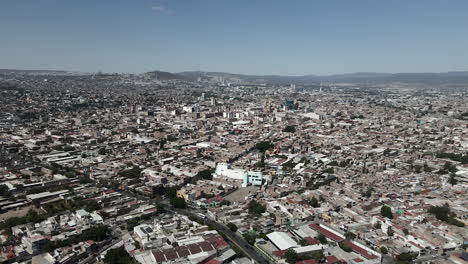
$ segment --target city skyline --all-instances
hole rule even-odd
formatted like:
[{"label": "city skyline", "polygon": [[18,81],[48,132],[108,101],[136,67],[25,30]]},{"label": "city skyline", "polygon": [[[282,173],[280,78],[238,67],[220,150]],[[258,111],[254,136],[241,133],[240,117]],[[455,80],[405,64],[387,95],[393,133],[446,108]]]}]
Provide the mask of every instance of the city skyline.
[{"label": "city skyline", "polygon": [[38,1],[3,1],[0,5],[0,23],[5,25],[1,39],[2,43],[0,68],[42,70],[60,70],[90,72],[129,72],[136,73],[158,70],[171,72],[194,71],[212,71],[259,75],[326,75],[359,72],[444,72],[468,70],[468,55],[465,50],[468,45],[466,30],[468,19],[465,15],[468,3],[463,1],[451,1],[447,4],[437,1],[355,1],[351,2],[335,1],[320,2],[298,1],[287,5],[279,1],[240,1],[225,3],[214,1],[193,2],[177,1],[69,1],[42,0]]}]

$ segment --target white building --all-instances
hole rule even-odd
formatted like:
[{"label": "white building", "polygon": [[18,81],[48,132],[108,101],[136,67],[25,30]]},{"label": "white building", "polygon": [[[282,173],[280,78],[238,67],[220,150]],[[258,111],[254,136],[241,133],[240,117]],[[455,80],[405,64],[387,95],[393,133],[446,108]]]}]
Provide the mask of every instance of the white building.
[{"label": "white building", "polygon": [[283,232],[273,232],[267,235],[267,236],[270,241],[280,250],[284,250],[292,248],[296,248],[299,247],[299,246],[296,241],[293,240],[287,233]]},{"label": "white building", "polygon": [[142,224],[135,227],[134,226],[134,230],[135,240],[139,241],[141,246],[144,247],[148,248],[153,247],[160,247],[166,244],[167,240],[167,237],[163,235],[158,234],[152,227],[147,224]]},{"label": "white building", "polygon": [[263,181],[264,178],[262,173],[260,172],[248,171],[242,170],[244,169],[231,168],[230,164],[226,163],[218,163],[214,174],[214,177],[223,177],[232,179],[237,180],[242,180],[243,184],[241,185],[244,186],[254,185],[258,186],[262,185]]}]

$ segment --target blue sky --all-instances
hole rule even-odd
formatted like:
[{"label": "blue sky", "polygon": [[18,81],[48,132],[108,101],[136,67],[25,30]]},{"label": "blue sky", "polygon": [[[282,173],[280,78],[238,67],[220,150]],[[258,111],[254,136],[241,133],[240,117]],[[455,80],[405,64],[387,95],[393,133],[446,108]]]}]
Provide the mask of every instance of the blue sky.
[{"label": "blue sky", "polygon": [[359,72],[435,72],[468,70],[468,1],[463,0],[231,0],[8,0],[0,0],[0,68],[69,70],[115,72],[141,72],[153,70],[161,70],[174,72],[195,70],[218,71],[253,74],[280,74],[284,75],[325,74]]}]

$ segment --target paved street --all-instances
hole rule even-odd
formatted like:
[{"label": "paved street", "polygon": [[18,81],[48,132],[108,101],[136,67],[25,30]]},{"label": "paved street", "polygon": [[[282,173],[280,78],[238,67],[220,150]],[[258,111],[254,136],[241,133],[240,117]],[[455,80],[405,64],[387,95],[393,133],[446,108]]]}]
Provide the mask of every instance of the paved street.
[{"label": "paved street", "polygon": [[[221,232],[233,243],[249,258],[255,260],[255,262],[261,264],[265,264],[270,263],[262,254],[258,252],[249,244],[242,238],[228,228],[224,225],[218,222],[212,220],[208,218],[205,218],[205,223],[211,225],[215,227]],[[176,209],[175,212],[189,216],[191,215],[196,216],[194,213],[188,210],[184,210]]]}]

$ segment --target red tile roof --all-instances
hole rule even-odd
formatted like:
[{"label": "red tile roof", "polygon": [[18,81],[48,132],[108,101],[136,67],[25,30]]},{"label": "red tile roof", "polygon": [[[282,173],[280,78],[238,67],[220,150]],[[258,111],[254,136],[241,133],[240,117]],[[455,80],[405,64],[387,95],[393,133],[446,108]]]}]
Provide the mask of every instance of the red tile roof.
[{"label": "red tile roof", "polygon": [[196,244],[192,244],[187,246],[191,253],[192,254],[196,254],[202,252],[201,248],[197,245]]},{"label": "red tile roof", "polygon": [[214,236],[207,239],[212,245],[218,249],[224,248],[228,246],[228,244],[224,239],[222,236]]},{"label": "red tile roof", "polygon": [[210,243],[205,241],[198,244],[201,246],[201,247],[203,251],[203,252],[212,251],[210,250],[215,250],[215,247]]},{"label": "red tile roof", "polygon": [[209,199],[207,199],[207,202],[211,202],[216,201],[222,202],[224,200],[221,196],[217,195],[218,196],[215,196]]},{"label": "red tile roof", "polygon": [[190,255],[190,251],[185,247],[178,247],[176,250],[177,254],[181,257],[185,257],[189,255]]},{"label": "red tile roof", "polygon": [[285,255],[288,250],[286,249],[287,250],[283,250],[273,251],[272,253],[281,258],[282,257]]},{"label": "red tile roof", "polygon": [[326,262],[327,264],[331,264],[339,262],[338,258],[334,256],[327,256],[326,258]]},{"label": "red tile roof", "polygon": [[152,252],[154,257],[155,257],[156,262],[158,262],[158,263],[166,261],[166,259],[164,255],[161,251],[157,250],[159,251],[154,251]]},{"label": "red tile roof", "polygon": [[215,242],[207,241],[192,244],[185,246],[181,246],[173,248],[161,250],[153,250],[152,252],[157,262],[164,262],[168,260],[173,260],[202,252],[215,251],[215,243],[221,244],[222,242],[214,236]]},{"label": "red tile roof", "polygon": [[315,245],[320,244],[320,241],[314,238],[310,237],[305,237],[304,240],[306,240],[309,245]]},{"label": "red tile roof", "polygon": [[213,259],[209,261],[204,264],[220,264],[221,262],[215,259]]},{"label": "red tile roof", "polygon": [[310,227],[318,232],[331,239],[337,242],[344,240],[344,237],[341,237],[323,228],[317,224],[311,224]]},{"label": "red tile roof", "polygon": [[297,264],[318,264],[318,262],[314,259],[307,259],[309,260],[299,261],[295,263]]},{"label": "red tile roof", "polygon": [[350,241],[346,240],[343,243],[348,246],[355,252],[364,257],[367,259],[375,259],[379,257],[370,253],[365,249],[361,247]]},{"label": "red tile roof", "polygon": [[172,249],[166,249],[168,250],[163,250],[162,252],[165,256],[167,260],[173,260],[179,258],[178,254],[177,254],[176,250]]},{"label": "red tile roof", "polygon": [[[324,264],[333,264],[339,262],[339,260],[334,256],[327,256],[325,261]],[[307,259],[309,260],[299,261],[295,263],[297,264],[316,264],[320,263],[318,262],[314,259]]]}]

